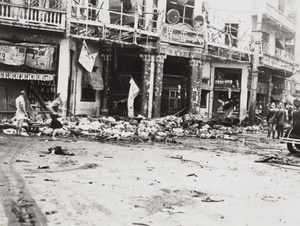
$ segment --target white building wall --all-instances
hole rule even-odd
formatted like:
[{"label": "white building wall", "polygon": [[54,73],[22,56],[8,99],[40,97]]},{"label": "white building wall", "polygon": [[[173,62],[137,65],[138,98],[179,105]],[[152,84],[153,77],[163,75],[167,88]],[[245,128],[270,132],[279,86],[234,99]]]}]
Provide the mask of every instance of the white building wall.
[{"label": "white building wall", "polygon": [[[89,115],[94,115],[99,116],[100,112],[101,97],[100,93],[101,91],[96,90],[96,95],[95,100],[94,102],[88,101],[83,101],[81,100],[82,92],[82,78],[84,71],[84,70],[77,61],[76,63],[78,64],[77,67],[77,72],[75,82],[75,90],[74,94],[75,104],[74,102],[75,114],[78,115],[82,114]],[[95,66],[99,67],[99,71],[101,72],[101,77],[102,75],[102,62],[99,53],[95,61]],[[87,45],[91,53],[96,53],[94,52],[98,51],[98,47],[95,45],[90,45],[87,41]],[[80,54],[80,48],[78,51],[79,51]]]}]

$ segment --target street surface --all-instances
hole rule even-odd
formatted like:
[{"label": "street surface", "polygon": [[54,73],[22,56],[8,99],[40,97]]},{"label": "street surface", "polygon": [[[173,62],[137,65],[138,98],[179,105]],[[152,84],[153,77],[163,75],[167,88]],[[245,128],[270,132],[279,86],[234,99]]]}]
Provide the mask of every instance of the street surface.
[{"label": "street surface", "polygon": [[[264,133],[239,135],[237,140],[187,138],[176,139],[177,143],[162,143],[98,142],[85,139],[63,138],[58,141],[51,141],[46,137],[18,137],[0,134],[0,193],[1,197],[0,216],[0,225],[83,225],[87,226],[98,225],[131,225],[212,226],[216,225],[233,226],[269,226],[284,225],[295,226],[300,225],[300,197],[299,193],[300,183],[300,157],[289,154],[285,144],[281,144],[279,140],[266,139]],[[49,147],[62,146],[65,155],[49,154]]]}]

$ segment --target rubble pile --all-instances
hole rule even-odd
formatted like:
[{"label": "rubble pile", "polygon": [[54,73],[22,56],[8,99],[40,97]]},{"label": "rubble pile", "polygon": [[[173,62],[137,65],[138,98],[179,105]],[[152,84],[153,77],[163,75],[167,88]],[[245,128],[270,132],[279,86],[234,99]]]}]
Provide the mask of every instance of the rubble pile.
[{"label": "rubble pile", "polygon": [[[139,116],[130,120],[117,120],[112,117],[100,117],[96,118],[88,116],[65,118],[60,119],[64,127],[58,131],[58,135],[62,137],[71,137],[84,136],[99,140],[118,140],[141,141],[174,142],[176,137],[197,137],[205,139],[221,139],[236,140],[235,136],[239,134],[258,132],[262,130],[262,126],[246,126],[248,127],[234,126],[227,123],[224,125],[218,120],[207,118],[201,118],[197,116],[188,114],[181,117],[177,117],[172,115],[161,118],[153,119],[147,119],[142,116]],[[27,120],[23,125],[24,128],[23,135],[34,133],[38,135],[51,136],[53,129],[49,127],[52,119],[41,120],[39,117],[38,120]],[[4,133],[12,135],[15,133],[14,130],[15,121],[5,120],[4,118],[0,127]]]}]

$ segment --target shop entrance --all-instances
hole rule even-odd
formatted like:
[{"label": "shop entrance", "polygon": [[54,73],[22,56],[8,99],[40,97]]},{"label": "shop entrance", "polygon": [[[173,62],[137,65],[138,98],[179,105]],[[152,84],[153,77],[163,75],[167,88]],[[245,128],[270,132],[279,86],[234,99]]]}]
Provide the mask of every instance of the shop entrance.
[{"label": "shop entrance", "polygon": [[240,95],[241,73],[241,69],[225,68],[216,68],[215,73],[215,91],[214,95],[213,114],[216,117],[226,118],[227,117],[237,119],[239,118],[240,106]]},{"label": "shop entrance", "polygon": [[165,62],[164,68],[163,85],[161,104],[161,116],[172,115],[181,116],[186,113],[187,107],[187,86],[188,78],[187,80],[188,69],[187,65],[188,65],[187,59],[183,58],[168,56]]}]

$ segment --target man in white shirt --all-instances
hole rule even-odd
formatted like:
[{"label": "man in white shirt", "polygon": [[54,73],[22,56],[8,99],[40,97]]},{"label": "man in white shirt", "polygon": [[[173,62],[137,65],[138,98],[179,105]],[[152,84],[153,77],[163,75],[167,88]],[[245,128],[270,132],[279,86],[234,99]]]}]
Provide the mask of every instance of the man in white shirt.
[{"label": "man in white shirt", "polygon": [[15,102],[16,104],[16,108],[17,108],[15,116],[17,120],[16,131],[16,136],[21,135],[22,128],[23,122],[27,115],[25,107],[25,102],[24,95],[25,97],[25,92],[23,89],[20,93],[20,95],[16,98]]}]

